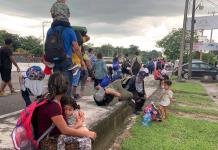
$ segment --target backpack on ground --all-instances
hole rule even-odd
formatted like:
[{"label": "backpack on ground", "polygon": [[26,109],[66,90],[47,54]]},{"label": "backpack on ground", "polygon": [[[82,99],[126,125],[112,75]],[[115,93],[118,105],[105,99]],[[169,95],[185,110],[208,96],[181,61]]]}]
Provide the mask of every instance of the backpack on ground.
[{"label": "backpack on ground", "polygon": [[53,31],[47,36],[45,43],[45,59],[50,62],[61,62],[65,60],[66,59],[66,55],[64,51],[64,42],[62,36],[62,34],[65,28],[63,26],[60,31],[59,31],[54,28],[50,29]]},{"label": "backpack on ground", "polygon": [[38,149],[39,145],[39,142],[48,134],[53,130],[55,126],[52,123],[52,126],[48,128],[45,132],[39,139],[35,139],[35,135],[33,122],[32,121],[33,115],[36,109],[41,106],[48,102],[47,101],[47,100],[43,98],[42,98],[37,101],[35,101],[30,105],[27,107],[20,113],[16,126],[12,132],[12,135],[11,133],[13,143],[16,150],[34,150]]},{"label": "backpack on ground", "polygon": [[133,74],[136,75],[139,71],[141,69],[141,65],[138,61],[138,60],[137,56],[133,64],[132,69]]}]

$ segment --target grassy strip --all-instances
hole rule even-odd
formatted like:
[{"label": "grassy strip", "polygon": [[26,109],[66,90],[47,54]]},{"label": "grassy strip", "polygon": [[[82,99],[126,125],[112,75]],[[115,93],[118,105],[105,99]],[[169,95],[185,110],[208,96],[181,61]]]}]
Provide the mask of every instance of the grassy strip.
[{"label": "grassy strip", "polygon": [[191,83],[187,82],[189,83],[185,82],[184,83],[176,82],[172,85],[172,89],[176,92],[174,93],[187,93],[194,94],[207,95],[206,90],[205,92],[204,86],[203,88],[200,84],[196,83]]},{"label": "grassy strip", "polygon": [[191,103],[196,105],[209,106],[214,106],[215,103],[214,102],[209,96],[205,96],[193,94],[189,94],[185,93],[187,94],[181,93],[175,93],[174,96],[176,100],[176,102],[185,103]]},{"label": "grassy strip", "polygon": [[170,109],[176,111],[184,112],[186,113],[199,114],[203,114],[215,116],[218,116],[218,111],[216,110],[207,109],[206,107],[203,109],[196,108],[187,106],[183,107],[185,106],[181,106],[174,104],[170,106]]},{"label": "grassy strip", "polygon": [[170,149],[177,150],[217,150],[218,148],[218,142],[217,144],[218,138],[217,134],[218,132],[218,124],[205,121],[198,120],[194,120],[187,118],[183,118],[171,114],[167,120],[159,124],[153,123],[148,127],[143,127],[140,118],[135,125],[131,130],[132,137],[124,140],[122,144],[122,150],[147,150],[145,149],[152,150],[172,150]]}]

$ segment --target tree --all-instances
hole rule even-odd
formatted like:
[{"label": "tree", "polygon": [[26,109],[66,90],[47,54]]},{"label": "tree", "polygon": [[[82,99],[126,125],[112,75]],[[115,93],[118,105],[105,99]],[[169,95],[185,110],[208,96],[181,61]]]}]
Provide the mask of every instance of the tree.
[{"label": "tree", "polygon": [[[174,60],[179,59],[181,43],[182,39],[182,35],[183,29],[179,28],[181,29],[174,30],[176,29],[173,30],[166,36],[161,40],[157,42],[157,45],[162,48],[164,49],[164,55],[166,55],[167,59],[172,60]],[[190,33],[191,32],[187,31],[186,36],[186,41],[189,42],[190,40]],[[188,56],[188,49],[186,49],[184,53],[185,54],[184,57],[186,57]],[[197,41],[197,37],[195,34],[195,37],[194,41]],[[183,58],[185,59],[187,58]]]}]

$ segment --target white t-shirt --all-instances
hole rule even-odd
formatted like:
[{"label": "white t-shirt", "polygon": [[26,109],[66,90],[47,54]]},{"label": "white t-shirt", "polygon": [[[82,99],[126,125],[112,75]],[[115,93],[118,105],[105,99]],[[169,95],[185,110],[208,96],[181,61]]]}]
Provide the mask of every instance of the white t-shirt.
[{"label": "white t-shirt", "polygon": [[170,99],[174,98],[173,97],[173,92],[170,90],[164,91],[166,90],[163,91],[164,93],[167,92],[167,94],[165,94],[162,98],[160,102],[160,105],[165,106],[169,106],[170,104]]}]

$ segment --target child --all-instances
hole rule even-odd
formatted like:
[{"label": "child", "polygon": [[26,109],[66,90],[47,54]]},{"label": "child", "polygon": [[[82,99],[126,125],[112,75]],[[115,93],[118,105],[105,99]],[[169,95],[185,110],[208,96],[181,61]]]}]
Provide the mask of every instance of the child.
[{"label": "child", "polygon": [[105,62],[104,63],[102,53],[98,53],[97,56],[97,61],[93,64],[92,69],[93,70],[95,79],[94,80],[94,87],[98,86],[102,81],[107,74],[107,68]]},{"label": "child", "polygon": [[159,100],[160,98],[160,105],[159,110],[161,114],[162,118],[162,119],[166,119],[167,117],[167,111],[168,107],[173,100],[173,93],[171,89],[170,88],[171,84],[172,86],[172,82],[170,80],[166,80],[165,82],[164,80],[164,89],[163,93],[160,97]]},{"label": "child", "polygon": [[[78,110],[80,110],[80,106],[78,105],[77,104],[71,97],[63,96],[61,99],[61,104],[64,115],[65,118],[68,126],[73,128],[76,129],[82,129],[88,131],[89,131],[86,127],[85,123],[84,122],[84,115],[83,113]],[[65,145],[70,141],[77,141],[77,137],[62,135],[61,135],[58,137],[57,150],[60,150],[65,149]],[[87,141],[85,137],[84,140],[85,141]],[[79,143],[79,140],[78,141]],[[91,145],[90,146],[91,148]]]}]

